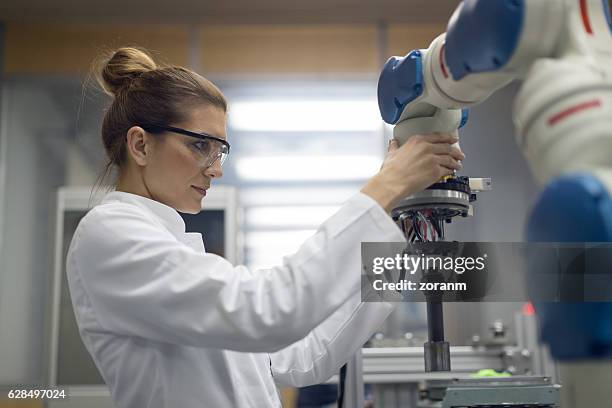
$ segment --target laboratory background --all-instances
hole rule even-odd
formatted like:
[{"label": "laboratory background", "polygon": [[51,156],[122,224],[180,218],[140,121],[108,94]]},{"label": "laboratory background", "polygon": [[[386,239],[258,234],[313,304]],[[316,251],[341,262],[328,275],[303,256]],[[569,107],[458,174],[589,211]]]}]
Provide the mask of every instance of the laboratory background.
[{"label": "laboratory background", "polygon": [[[90,67],[102,52],[133,44],[148,49],[157,61],[186,66],[214,82],[228,98],[228,137],[233,149],[223,168],[223,178],[212,185],[200,215],[183,214],[188,230],[201,232],[207,249],[254,270],[280,264],[284,255],[290,254],[370,178],[380,169],[394,125],[383,122],[377,98],[380,73],[390,56],[404,56],[414,49],[427,49],[437,36],[446,31],[450,18],[460,2],[456,0],[240,0],[108,1],[100,2],[3,0],[0,6],[0,390],[17,387],[62,387],[71,391],[68,401],[0,399],[0,407],[112,407],[108,391],[79,338],[67,288],[64,260],[75,227],[104,191],[95,187],[105,161],[100,132],[103,114],[111,99],[96,86]],[[444,303],[444,336],[450,347],[451,372],[427,372],[424,367],[423,345],[429,337],[426,304],[402,302],[358,355],[350,373],[356,376],[345,391],[345,398],[370,407],[416,407],[427,381],[466,378],[482,370],[547,380],[531,384],[556,394],[561,381],[556,363],[538,336],[537,316],[530,302]],[[469,120],[459,131],[461,148],[466,155],[461,176],[491,180],[491,188],[479,193],[469,217],[458,217],[446,226],[446,239],[461,241],[524,242],[528,218],[542,190],[516,140],[512,111],[521,82],[511,82],[469,110]],[[280,387],[284,408],[337,406],[324,396],[337,393],[338,375],[325,384],[303,390]],[[560,406],[534,400],[534,407]],[[599,407],[611,406],[612,396]]]}]

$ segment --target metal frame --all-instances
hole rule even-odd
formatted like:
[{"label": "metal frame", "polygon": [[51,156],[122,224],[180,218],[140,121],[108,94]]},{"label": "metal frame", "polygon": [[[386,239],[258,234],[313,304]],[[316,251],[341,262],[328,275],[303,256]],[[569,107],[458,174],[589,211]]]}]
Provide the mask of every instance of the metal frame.
[{"label": "metal frame", "polygon": [[[363,361],[360,367],[354,365],[349,367],[348,371],[358,369],[362,371],[358,374],[363,377],[363,382],[374,384],[416,383],[432,380],[447,380],[459,378],[471,378],[472,373],[484,368],[490,368],[502,370],[507,364],[507,355],[521,354],[522,348],[514,346],[487,347],[483,346],[451,346],[450,351],[452,362],[452,372],[424,372],[424,349],[420,346],[411,346],[409,347],[378,347],[362,348],[361,353]],[[338,381],[338,375],[331,378],[328,382],[333,383]]]},{"label": "metal frame", "polygon": [[[406,403],[416,398],[418,394],[418,385],[427,381],[438,380],[471,379],[471,373],[484,368],[492,368],[502,370],[506,365],[507,355],[520,355],[521,349],[513,346],[487,347],[457,346],[450,347],[453,371],[445,372],[425,372],[423,347],[417,346],[410,347],[381,347],[365,348],[361,349],[362,364],[354,364],[354,360],[361,357],[353,356],[347,368],[347,378],[362,378],[359,383],[352,383],[346,382],[345,401],[355,401],[359,398],[363,398],[364,391],[363,384],[368,383],[386,387],[401,384],[403,394],[397,398]],[[338,382],[337,374],[328,381],[331,383]],[[352,405],[344,404],[346,408],[352,408]]]},{"label": "metal frame", "polygon": [[445,385],[446,391],[442,404],[442,408],[499,406],[516,407],[532,407],[549,408],[558,407],[560,386],[552,384],[549,377],[529,377],[518,376],[505,378],[486,378],[451,381]]},{"label": "metal frame", "polygon": [[[546,347],[539,343],[537,339],[536,315],[529,315],[516,314],[517,346],[450,346],[450,352],[452,363],[452,371],[446,372],[425,372],[423,347],[384,347],[364,348],[361,352],[363,360],[362,365],[349,364],[346,376],[362,377],[363,383],[380,384],[404,384],[408,387],[427,381],[436,380],[471,379],[471,374],[481,369],[488,368],[499,370],[504,370],[510,365],[520,366],[527,363],[532,375],[549,377],[554,385],[559,379],[557,366],[548,353]],[[352,387],[350,391],[353,399],[363,394],[363,387]],[[337,375],[329,382],[338,382]]]},{"label": "metal frame", "polygon": [[4,58],[3,60],[5,45],[5,26],[3,22],[0,22],[0,256],[2,255],[3,249],[3,242],[2,242],[4,227],[5,199],[6,189],[6,159],[8,140],[8,102],[8,92],[4,76]]},{"label": "metal frame", "polygon": [[554,383],[560,381],[559,369],[556,363],[550,354],[548,347],[544,344],[538,341],[538,336],[537,315],[529,315],[517,314],[515,317],[515,322],[518,347],[531,351],[532,365],[532,371],[534,375],[549,376]]},{"label": "metal frame", "polygon": [[[46,334],[48,347],[45,362],[45,382],[47,386],[57,387],[57,364],[59,341],[59,331],[61,288],[63,269],[63,235],[64,215],[67,210],[86,211],[101,201],[106,191],[102,187],[92,195],[92,187],[63,187],[58,189],[55,204],[53,275],[51,281],[50,307],[47,318]],[[235,239],[238,235],[238,199],[236,189],[226,186],[216,186],[209,190],[205,199],[203,211],[210,210],[224,210],[225,258],[234,264],[240,261],[238,250],[239,246]],[[106,385],[79,385],[67,387],[67,394],[71,397],[110,398],[110,393]],[[70,400],[58,402],[63,408]],[[80,400],[75,407],[87,402]]]},{"label": "metal frame", "polygon": [[414,346],[412,347],[388,347],[366,348],[362,349],[363,361],[363,376],[364,382],[372,384],[421,382],[428,380],[437,380],[459,378],[469,378],[472,373],[484,368],[504,369],[504,356],[510,351],[517,351],[518,347],[501,347],[497,348],[487,347],[455,346],[449,347],[452,361],[452,371],[446,372],[425,372],[423,347]]}]

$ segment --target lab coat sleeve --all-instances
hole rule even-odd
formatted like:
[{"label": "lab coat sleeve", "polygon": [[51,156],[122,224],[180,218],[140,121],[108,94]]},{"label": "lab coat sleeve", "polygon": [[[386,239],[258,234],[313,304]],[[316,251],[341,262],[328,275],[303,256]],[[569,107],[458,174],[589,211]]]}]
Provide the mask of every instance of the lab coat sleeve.
[{"label": "lab coat sleeve", "polygon": [[93,210],[81,221],[68,254],[68,278],[76,313],[81,315],[81,322],[94,322],[80,330],[100,330],[120,335],[137,336],[153,340],[193,346],[220,348],[251,352],[275,352],[301,339],[322,322],[360,289],[360,245],[362,241],[395,241],[403,239],[401,231],[379,205],[368,196],[358,192],[292,255],[284,258],[283,265],[266,270],[251,271],[243,266],[235,267],[223,258],[213,254],[198,252],[180,242],[169,232],[132,208],[122,204],[101,206],[103,210]]},{"label": "lab coat sleeve", "polygon": [[338,373],[342,365],[346,363],[350,358],[373,334],[394,309],[393,304],[388,302],[360,302],[361,297],[360,293],[356,293],[341,307],[303,339],[277,352],[270,354],[271,370],[275,381],[284,385],[296,387],[302,387],[325,382],[333,375]]}]

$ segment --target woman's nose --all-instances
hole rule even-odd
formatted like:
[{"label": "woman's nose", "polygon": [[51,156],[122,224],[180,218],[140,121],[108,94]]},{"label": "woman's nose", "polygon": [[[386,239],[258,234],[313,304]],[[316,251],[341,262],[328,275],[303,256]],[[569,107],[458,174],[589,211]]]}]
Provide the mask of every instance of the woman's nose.
[{"label": "woman's nose", "polygon": [[218,178],[222,177],[223,173],[222,167],[220,161],[221,160],[215,160],[215,161],[212,165],[205,169],[205,175],[212,178]]}]

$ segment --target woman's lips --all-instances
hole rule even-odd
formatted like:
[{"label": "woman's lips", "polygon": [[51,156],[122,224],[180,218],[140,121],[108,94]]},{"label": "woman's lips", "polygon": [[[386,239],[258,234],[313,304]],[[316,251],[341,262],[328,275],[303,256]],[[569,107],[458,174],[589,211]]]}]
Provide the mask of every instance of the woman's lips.
[{"label": "woman's lips", "polygon": [[192,188],[193,188],[201,194],[201,195],[206,196],[206,190],[198,187],[192,186]]}]

